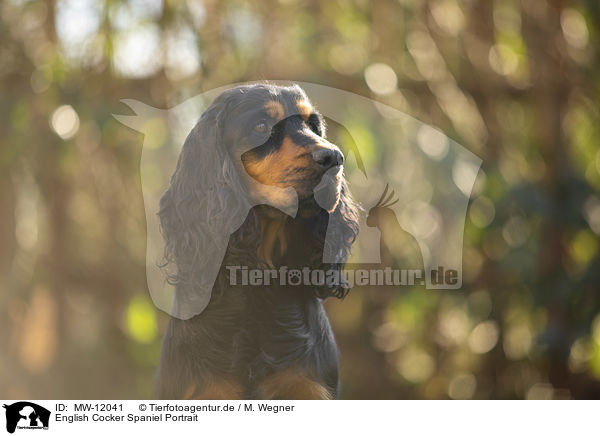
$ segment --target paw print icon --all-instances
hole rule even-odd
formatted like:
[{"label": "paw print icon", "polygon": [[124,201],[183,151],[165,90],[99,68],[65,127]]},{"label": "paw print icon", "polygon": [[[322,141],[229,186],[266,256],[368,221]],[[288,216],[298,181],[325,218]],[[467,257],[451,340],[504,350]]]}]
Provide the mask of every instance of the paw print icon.
[{"label": "paw print icon", "polygon": [[301,282],[302,277],[301,276],[301,272],[298,270],[289,270],[288,273],[288,278],[287,282],[289,285],[296,286],[300,284]]}]

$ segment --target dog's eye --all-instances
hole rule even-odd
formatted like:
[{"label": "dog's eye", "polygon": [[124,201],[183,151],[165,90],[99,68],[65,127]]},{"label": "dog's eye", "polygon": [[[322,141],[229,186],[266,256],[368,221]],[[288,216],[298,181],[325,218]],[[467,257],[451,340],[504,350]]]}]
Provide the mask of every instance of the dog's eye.
[{"label": "dog's eye", "polygon": [[253,130],[258,133],[265,133],[267,130],[267,126],[266,122],[262,121],[261,121],[254,126]]}]

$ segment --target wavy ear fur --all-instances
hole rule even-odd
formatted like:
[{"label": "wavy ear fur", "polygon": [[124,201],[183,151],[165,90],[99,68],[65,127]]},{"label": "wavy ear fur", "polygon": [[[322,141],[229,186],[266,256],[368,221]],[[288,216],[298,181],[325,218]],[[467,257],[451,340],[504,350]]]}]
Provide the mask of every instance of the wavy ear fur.
[{"label": "wavy ear fur", "polygon": [[[320,266],[326,271],[333,270],[337,271],[342,279],[339,283],[317,287],[315,291],[316,295],[321,298],[333,297],[342,298],[347,294],[350,289],[348,284],[343,279],[342,272],[350,255],[351,247],[357,236],[359,229],[358,217],[360,207],[351,197],[345,180],[342,181],[340,200],[335,210],[329,214],[324,214],[319,225],[315,226],[315,231],[320,239],[324,241],[323,249],[316,256],[313,263]],[[334,259],[336,263],[322,263],[324,259]]]},{"label": "wavy ear fur", "polygon": [[[212,290],[231,234],[235,232],[244,221],[250,208],[245,192],[226,146],[222,142],[228,104],[231,98],[230,92],[225,92],[218,97],[204,113],[185,141],[169,188],[162,197],[158,214],[165,246],[163,267],[174,266],[174,270],[167,270],[168,282],[175,286],[176,294],[172,314],[180,318],[188,318],[201,312],[210,300]],[[257,250],[235,250],[253,254]],[[246,239],[244,243],[253,244]]]}]

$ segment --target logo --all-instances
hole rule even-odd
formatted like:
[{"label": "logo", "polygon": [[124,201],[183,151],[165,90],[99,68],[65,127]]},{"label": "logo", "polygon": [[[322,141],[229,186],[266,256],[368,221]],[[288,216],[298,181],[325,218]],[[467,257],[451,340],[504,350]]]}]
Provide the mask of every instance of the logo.
[{"label": "logo", "polygon": [[7,405],[2,405],[6,410],[6,430],[10,433],[14,433],[16,429],[42,429],[47,430],[49,425],[50,416],[51,412],[43,407],[31,402],[22,401]]},{"label": "logo", "polygon": [[[353,198],[362,208],[358,213],[358,233],[348,259],[343,243],[344,220],[330,220],[327,227],[322,258],[323,264],[345,264],[348,271],[355,265],[372,271],[369,265],[398,265],[399,282],[403,271],[420,273],[415,283],[430,289],[460,289],[462,285],[463,232],[469,200],[482,162],[480,158],[439,131],[389,106],[349,92],[311,83],[297,82],[311,101],[338,131],[339,138],[345,146],[344,175]],[[175,292],[171,281],[165,278],[164,262],[165,246],[156,212],[160,209],[160,199],[167,190],[185,139],[214,99],[234,84],[204,92],[167,110],[154,108],[131,98],[121,101],[133,110],[134,115],[113,115],[119,122],[144,134],[140,171],[147,226],[146,274],[150,294],[157,307],[177,318],[188,319],[202,312],[208,303],[225,255],[230,237],[244,222],[251,208],[259,204],[267,204],[294,218],[298,211],[298,197],[293,189],[262,184],[245,173],[236,174],[239,156],[250,149],[237,150],[236,155],[204,153],[200,159],[213,159],[202,174],[206,194],[195,200],[205,219],[194,221],[200,235],[206,236],[206,245],[194,255],[195,271],[193,292]],[[326,188],[333,174],[327,174],[315,189],[315,199],[320,206],[327,202]],[[205,141],[218,140],[214,124],[206,123]],[[259,195],[250,196],[241,190],[238,175]],[[295,272],[290,271],[288,283],[294,285],[306,282]],[[236,198],[236,208],[224,209],[229,198]],[[380,268],[375,279],[386,276],[386,271]],[[214,215],[207,211],[212,205],[216,207]],[[217,195],[225,185],[224,195]]]}]

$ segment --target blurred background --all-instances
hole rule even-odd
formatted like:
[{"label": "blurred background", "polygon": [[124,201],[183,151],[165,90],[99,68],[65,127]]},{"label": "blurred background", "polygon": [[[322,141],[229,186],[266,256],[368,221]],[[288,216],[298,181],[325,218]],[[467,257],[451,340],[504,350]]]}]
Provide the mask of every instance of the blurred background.
[{"label": "blurred background", "polygon": [[[600,73],[600,4],[595,0],[374,0],[247,2],[239,1],[81,0],[3,0],[0,11],[0,398],[149,398],[167,315],[155,308],[148,296],[145,271],[146,228],[139,170],[143,136],[117,122],[111,114],[128,112],[118,100],[129,97],[159,108],[170,108],[201,92],[235,82],[266,79],[298,80],[336,87],[386,103],[438,129],[484,160],[468,211],[465,233],[463,290],[455,291],[356,289],[344,300],[326,303],[341,350],[342,397],[351,399],[600,398],[600,166],[598,88]],[[374,166],[385,160],[387,151],[377,146],[379,132],[366,124],[356,144]]]}]

